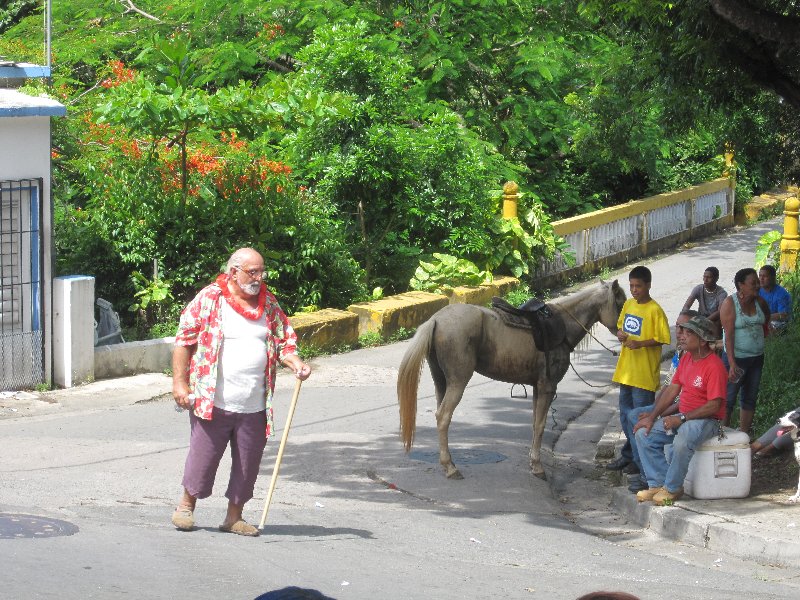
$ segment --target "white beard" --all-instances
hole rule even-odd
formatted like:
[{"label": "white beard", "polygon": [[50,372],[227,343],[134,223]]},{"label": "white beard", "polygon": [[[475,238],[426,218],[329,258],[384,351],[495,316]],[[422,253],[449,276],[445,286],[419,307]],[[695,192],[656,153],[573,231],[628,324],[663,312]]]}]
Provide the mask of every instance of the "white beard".
[{"label": "white beard", "polygon": [[237,281],[237,283],[242,290],[247,294],[251,296],[257,295],[259,293],[261,286],[261,282],[254,282],[243,284]]}]

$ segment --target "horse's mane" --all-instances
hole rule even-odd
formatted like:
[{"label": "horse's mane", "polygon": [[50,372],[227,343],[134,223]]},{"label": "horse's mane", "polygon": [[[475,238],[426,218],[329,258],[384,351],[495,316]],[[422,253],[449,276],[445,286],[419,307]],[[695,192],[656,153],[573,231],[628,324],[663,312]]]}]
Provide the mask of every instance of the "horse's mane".
[{"label": "horse's mane", "polygon": [[557,297],[548,302],[558,305],[579,303],[584,300],[587,296],[591,296],[595,295],[598,289],[607,283],[599,280],[599,282],[575,292]]},{"label": "horse's mane", "polygon": [[[550,302],[558,306],[567,305],[571,307],[584,301],[589,297],[596,296],[598,289],[605,286],[611,286],[611,283],[600,280],[597,284],[589,286],[571,294],[560,296]],[[573,351],[575,360],[580,361],[588,350],[592,340],[592,336],[597,335],[598,323],[595,323],[588,329],[590,333],[581,338],[581,339]],[[617,301],[616,295],[613,300]]]}]

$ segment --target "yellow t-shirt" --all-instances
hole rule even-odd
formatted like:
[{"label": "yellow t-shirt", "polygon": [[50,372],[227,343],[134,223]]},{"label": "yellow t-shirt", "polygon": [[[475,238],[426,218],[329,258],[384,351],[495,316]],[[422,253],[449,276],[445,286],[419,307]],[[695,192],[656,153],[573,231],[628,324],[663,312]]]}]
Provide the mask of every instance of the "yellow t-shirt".
[{"label": "yellow t-shirt", "polygon": [[[642,305],[630,297],[625,303],[618,319],[618,328],[629,334],[629,339],[638,340],[648,340],[653,339],[662,344],[669,344],[671,339],[667,318],[662,308],[652,299]],[[659,386],[661,346],[650,346],[633,350],[623,346],[612,380],[618,383],[656,392]]]}]

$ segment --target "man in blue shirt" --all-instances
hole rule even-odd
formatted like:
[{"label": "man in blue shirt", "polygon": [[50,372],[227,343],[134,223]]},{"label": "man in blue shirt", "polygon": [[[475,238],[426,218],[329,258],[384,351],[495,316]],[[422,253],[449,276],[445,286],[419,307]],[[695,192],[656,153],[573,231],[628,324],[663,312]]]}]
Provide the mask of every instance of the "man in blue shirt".
[{"label": "man in blue shirt", "polygon": [[764,265],[759,271],[759,277],[760,287],[759,294],[767,303],[770,309],[770,329],[773,331],[779,331],[785,327],[791,318],[792,312],[792,300],[791,296],[787,290],[776,282],[776,269],[771,265]]}]

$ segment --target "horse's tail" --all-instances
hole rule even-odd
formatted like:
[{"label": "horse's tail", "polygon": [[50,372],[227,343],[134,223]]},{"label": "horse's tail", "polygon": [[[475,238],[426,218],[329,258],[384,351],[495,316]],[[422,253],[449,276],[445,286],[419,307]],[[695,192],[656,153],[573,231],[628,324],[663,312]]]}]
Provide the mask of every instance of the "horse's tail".
[{"label": "horse's tail", "polygon": [[423,362],[429,356],[436,321],[432,318],[419,327],[400,364],[398,375],[397,390],[400,418],[400,426],[401,436],[406,452],[410,451],[415,433],[416,421],[418,388]]}]

